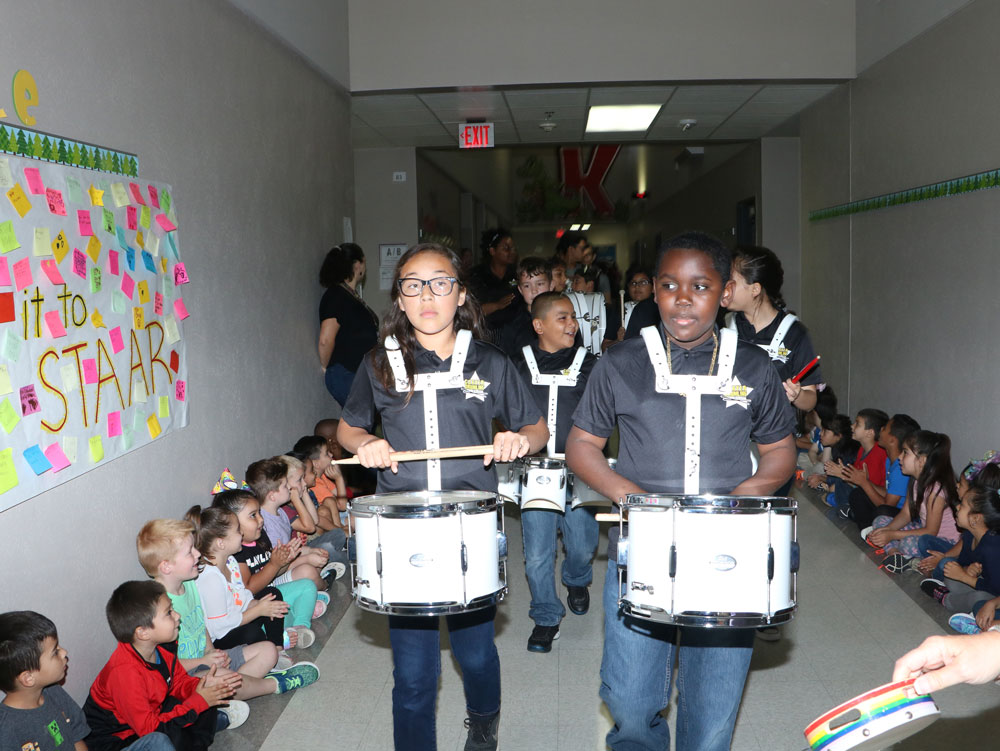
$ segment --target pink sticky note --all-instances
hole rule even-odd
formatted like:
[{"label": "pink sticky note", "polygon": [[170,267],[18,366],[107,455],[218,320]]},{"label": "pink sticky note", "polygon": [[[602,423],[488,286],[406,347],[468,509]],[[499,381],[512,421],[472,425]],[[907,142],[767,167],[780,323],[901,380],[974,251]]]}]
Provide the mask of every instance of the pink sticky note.
[{"label": "pink sticky note", "polygon": [[156,187],[152,185],[148,185],[148,189],[150,197],[150,202],[154,208],[160,208],[160,205],[158,195],[158,191]]},{"label": "pink sticky note", "polygon": [[112,275],[119,275],[119,252],[115,250],[109,250],[108,261],[108,272]]},{"label": "pink sticky note", "polygon": [[57,472],[71,465],[71,463],[65,454],[59,442],[55,442],[44,450],[44,454],[51,464],[53,472]]},{"label": "pink sticky note", "polygon": [[122,434],[121,414],[120,410],[108,413],[107,418],[107,433],[109,438],[118,436]]},{"label": "pink sticky note", "polygon": [[41,195],[45,193],[44,185],[38,168],[30,167],[26,167],[24,170],[25,177],[31,194],[37,195]]},{"label": "pink sticky note", "polygon": [[96,383],[98,379],[96,360],[93,357],[82,361],[85,383],[89,384]]},{"label": "pink sticky note", "polygon": [[45,322],[51,336],[55,338],[66,336],[66,331],[61,319],[60,314],[56,311],[47,311],[44,316]]},{"label": "pink sticky note", "polygon": [[163,315],[163,296],[160,292],[156,292],[154,296],[154,313],[157,315]]},{"label": "pink sticky note", "polygon": [[135,285],[134,281],[126,271],[122,273],[121,290],[129,300],[133,300],[133,294]]},{"label": "pink sticky note", "polygon": [[120,327],[115,327],[109,331],[109,336],[114,354],[120,352],[124,347],[123,339]]},{"label": "pink sticky note", "polygon": [[185,267],[183,263],[177,263],[174,267],[174,276],[175,286],[188,283],[189,279]]},{"label": "pink sticky note", "polygon": [[137,230],[138,226],[138,214],[136,206],[129,205],[127,208],[127,228],[130,230]]},{"label": "pink sticky note", "polygon": [[0,286],[12,286],[12,282],[8,265],[8,259],[5,257],[0,258]]},{"label": "pink sticky note", "polygon": [[185,320],[189,315],[182,297],[174,300],[174,310],[176,315],[179,320]]},{"label": "pink sticky note", "polygon": [[13,264],[13,270],[16,289],[19,291],[31,285],[33,280],[31,271],[29,258],[25,258],[18,261]]},{"label": "pink sticky note", "polygon": [[163,230],[168,232],[171,231],[176,230],[176,225],[171,221],[167,215],[161,213],[156,216],[156,220],[157,222]]},{"label": "pink sticky note", "polygon": [[54,259],[43,259],[40,264],[44,273],[53,285],[63,285],[65,282]]},{"label": "pink sticky note", "polygon": [[35,389],[34,383],[30,385],[24,386],[19,389],[19,394],[22,411],[22,416],[26,416],[40,411],[40,406]]},{"label": "pink sticky note", "polygon": [[67,214],[63,197],[61,191],[47,187],[45,191],[46,199],[49,209],[52,214],[63,216]]},{"label": "pink sticky note", "polygon": [[133,182],[129,184],[130,190],[133,196],[137,202],[141,205],[147,205],[142,195],[141,189],[139,185]]},{"label": "pink sticky note", "polygon": [[175,384],[175,397],[177,401],[185,401],[186,395],[186,382],[183,380],[177,380]]},{"label": "pink sticky note", "polygon": [[82,236],[92,236],[93,232],[90,213],[88,209],[78,210],[78,218],[79,234]]},{"label": "pink sticky note", "polygon": [[86,255],[76,248],[74,248],[73,255],[73,262],[72,269],[73,273],[84,279],[87,279],[87,259]]}]

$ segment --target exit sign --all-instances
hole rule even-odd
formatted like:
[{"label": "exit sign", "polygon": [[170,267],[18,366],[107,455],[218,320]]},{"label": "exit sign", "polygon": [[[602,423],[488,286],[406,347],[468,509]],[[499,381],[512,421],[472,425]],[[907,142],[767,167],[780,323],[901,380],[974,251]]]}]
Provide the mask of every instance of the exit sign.
[{"label": "exit sign", "polygon": [[459,125],[459,142],[460,148],[466,149],[471,148],[494,148],[494,123],[465,123]]}]

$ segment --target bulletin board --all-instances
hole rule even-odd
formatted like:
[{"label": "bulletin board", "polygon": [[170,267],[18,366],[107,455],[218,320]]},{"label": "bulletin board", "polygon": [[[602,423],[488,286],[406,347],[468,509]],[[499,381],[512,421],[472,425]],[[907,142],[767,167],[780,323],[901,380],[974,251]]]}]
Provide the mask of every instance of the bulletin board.
[{"label": "bulletin board", "polygon": [[176,206],[170,185],[0,153],[0,276],[0,512],[185,426],[188,420],[187,371],[183,323],[189,314],[182,294],[190,280],[180,254]]}]

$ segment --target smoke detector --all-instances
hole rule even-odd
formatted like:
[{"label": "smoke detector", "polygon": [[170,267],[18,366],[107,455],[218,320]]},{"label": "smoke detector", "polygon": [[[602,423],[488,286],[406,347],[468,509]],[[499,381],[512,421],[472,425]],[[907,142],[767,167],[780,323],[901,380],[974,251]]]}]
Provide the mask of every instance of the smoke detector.
[{"label": "smoke detector", "polygon": [[538,123],[538,127],[547,133],[549,133],[557,127],[557,123],[551,119],[555,113],[552,111],[547,111],[543,120]]},{"label": "smoke detector", "polygon": [[678,127],[684,132],[688,131],[697,125],[697,119],[687,118],[685,119],[681,119],[678,123]]}]

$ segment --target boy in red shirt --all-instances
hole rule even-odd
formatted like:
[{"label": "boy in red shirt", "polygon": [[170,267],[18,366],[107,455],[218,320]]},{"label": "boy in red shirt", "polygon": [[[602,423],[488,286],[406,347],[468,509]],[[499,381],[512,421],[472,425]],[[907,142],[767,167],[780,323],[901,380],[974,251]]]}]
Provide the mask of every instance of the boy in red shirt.
[{"label": "boy in red shirt", "polygon": [[861,444],[856,460],[849,466],[842,463],[827,462],[825,468],[828,476],[833,478],[835,500],[841,517],[848,518],[849,512],[849,498],[852,488],[857,486],[858,471],[863,472],[873,486],[884,487],[887,455],[885,450],[876,443],[882,428],[889,422],[889,417],[883,410],[868,408],[859,411],[852,425],[852,437]]}]

